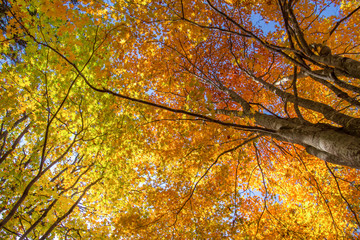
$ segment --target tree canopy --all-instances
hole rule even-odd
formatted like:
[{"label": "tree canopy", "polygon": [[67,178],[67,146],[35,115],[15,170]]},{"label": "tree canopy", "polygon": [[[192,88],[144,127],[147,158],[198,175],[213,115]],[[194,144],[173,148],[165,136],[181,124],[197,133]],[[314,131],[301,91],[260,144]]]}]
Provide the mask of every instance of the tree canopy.
[{"label": "tree canopy", "polygon": [[355,239],[360,236],[360,110],[360,6],[353,0],[144,0],[3,0],[0,5],[0,51],[1,55],[0,134],[0,235],[6,239],[319,239]]}]

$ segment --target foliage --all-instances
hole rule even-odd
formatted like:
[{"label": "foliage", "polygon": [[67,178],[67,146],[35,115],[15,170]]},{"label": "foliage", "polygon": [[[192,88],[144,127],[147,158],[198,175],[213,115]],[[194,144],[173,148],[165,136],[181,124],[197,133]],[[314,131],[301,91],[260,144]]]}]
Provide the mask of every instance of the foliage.
[{"label": "foliage", "polygon": [[0,118],[1,122],[0,171],[0,235],[7,239],[303,239],[354,239],[359,237],[360,187],[360,133],[359,98],[360,90],[359,29],[360,15],[354,1],[279,0],[275,1],[232,0],[220,1],[160,0],[102,1],[80,0],[3,0],[0,8],[1,28],[0,43],[1,61]]}]

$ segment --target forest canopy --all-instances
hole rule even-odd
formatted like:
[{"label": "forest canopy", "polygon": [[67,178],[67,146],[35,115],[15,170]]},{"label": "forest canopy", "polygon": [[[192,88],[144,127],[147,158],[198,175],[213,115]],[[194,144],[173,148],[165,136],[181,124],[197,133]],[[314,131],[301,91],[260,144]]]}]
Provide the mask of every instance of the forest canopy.
[{"label": "forest canopy", "polygon": [[353,0],[153,0],[3,0],[0,4],[0,123],[0,237],[6,239],[354,239],[360,237],[360,110],[360,4]]}]

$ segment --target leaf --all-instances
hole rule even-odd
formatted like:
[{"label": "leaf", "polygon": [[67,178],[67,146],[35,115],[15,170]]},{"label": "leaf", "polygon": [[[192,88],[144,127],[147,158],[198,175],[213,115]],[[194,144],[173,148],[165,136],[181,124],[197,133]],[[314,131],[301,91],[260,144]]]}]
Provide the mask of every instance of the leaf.
[{"label": "leaf", "polygon": [[1,208],[0,233],[5,239],[19,238],[38,239],[44,238],[95,239],[197,239],[336,239],[359,238],[359,175],[360,163],[359,76],[360,60],[356,52],[359,44],[358,10],[352,1],[299,1],[295,2],[251,1],[86,1],[10,0],[1,2],[1,39],[0,120]]}]

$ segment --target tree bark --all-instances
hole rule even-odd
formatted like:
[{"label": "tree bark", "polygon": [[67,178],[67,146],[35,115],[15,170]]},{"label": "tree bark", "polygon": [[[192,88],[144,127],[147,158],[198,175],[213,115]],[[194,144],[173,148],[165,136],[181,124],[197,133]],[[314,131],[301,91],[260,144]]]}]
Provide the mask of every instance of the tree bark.
[{"label": "tree bark", "polygon": [[289,142],[303,146],[309,154],[313,155],[327,162],[339,165],[346,166],[353,168],[360,169],[360,137],[345,132],[343,128],[339,128],[326,124],[321,123],[317,124],[313,124],[309,122],[303,121],[297,118],[280,118],[275,116],[257,112],[254,114],[239,113],[239,111],[231,110],[217,110],[217,114],[222,114],[230,116],[254,118],[256,124],[268,129],[274,130],[274,133],[263,133],[280,141]]},{"label": "tree bark", "polygon": [[328,65],[328,66],[332,66],[339,70],[344,72],[344,75],[352,76],[351,77],[360,79],[360,62],[350,58],[344,57],[337,55],[333,55],[331,54],[323,56],[319,56],[314,54],[311,57],[314,61]]},{"label": "tree bark", "polygon": [[304,146],[307,152],[325,161],[336,164],[350,167],[360,169],[360,137],[349,134],[344,132],[343,128],[338,128],[325,124],[313,124],[306,122],[301,123],[300,119],[282,119],[274,116],[258,113],[255,116],[255,120],[258,125],[277,131],[275,134],[267,134],[280,140],[297,144]]}]

